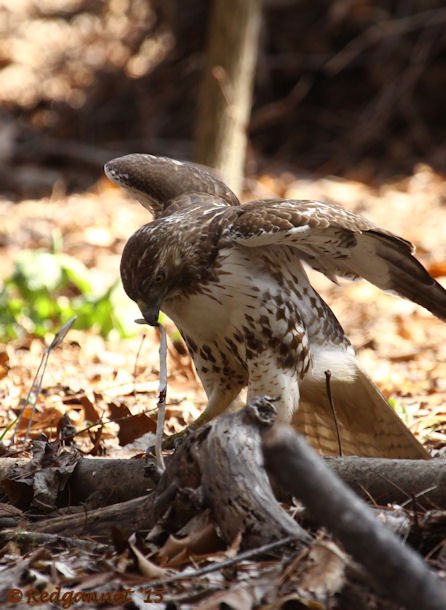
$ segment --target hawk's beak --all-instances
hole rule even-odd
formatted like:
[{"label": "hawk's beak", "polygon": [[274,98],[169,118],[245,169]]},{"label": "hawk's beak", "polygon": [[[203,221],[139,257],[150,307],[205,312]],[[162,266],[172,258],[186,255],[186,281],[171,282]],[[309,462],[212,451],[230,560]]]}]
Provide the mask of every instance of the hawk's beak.
[{"label": "hawk's beak", "polygon": [[158,326],[158,319],[160,311],[160,305],[156,304],[149,306],[143,303],[137,303],[140,309],[144,319],[135,320],[135,322],[142,324],[147,324],[151,326]]}]

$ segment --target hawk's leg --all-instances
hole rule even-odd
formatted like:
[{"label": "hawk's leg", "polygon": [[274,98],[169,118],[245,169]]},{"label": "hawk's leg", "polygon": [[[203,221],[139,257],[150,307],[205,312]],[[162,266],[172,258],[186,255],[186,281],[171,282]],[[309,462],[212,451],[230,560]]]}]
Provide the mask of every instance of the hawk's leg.
[{"label": "hawk's leg", "polygon": [[231,370],[227,375],[219,375],[214,372],[212,373],[205,367],[201,366],[197,359],[194,359],[197,371],[199,375],[208,398],[208,402],[202,414],[186,428],[179,432],[169,436],[163,444],[167,448],[173,446],[175,441],[180,438],[191,429],[196,429],[205,424],[228,409],[232,403],[235,403],[241,391],[246,385],[246,372],[242,371],[236,372]]},{"label": "hawk's leg", "polygon": [[276,401],[274,402],[277,412],[278,420],[287,423],[291,422],[294,412],[297,410],[299,402],[299,389],[298,376],[294,368],[283,369],[279,367],[275,359],[275,355],[269,351],[265,351],[250,360],[249,365],[248,400],[256,396],[268,396]]},{"label": "hawk's leg", "polygon": [[208,396],[208,402],[202,414],[190,424],[190,428],[195,429],[207,423],[217,416],[228,409],[229,405],[236,399],[243,387],[242,385],[234,385],[229,389],[218,386],[214,387],[212,391]]}]

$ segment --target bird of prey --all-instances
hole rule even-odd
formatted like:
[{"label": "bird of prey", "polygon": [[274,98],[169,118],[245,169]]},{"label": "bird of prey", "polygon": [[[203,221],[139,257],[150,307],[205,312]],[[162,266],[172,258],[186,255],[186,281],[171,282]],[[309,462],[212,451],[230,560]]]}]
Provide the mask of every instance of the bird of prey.
[{"label": "bird of prey", "polygon": [[[160,308],[177,324],[189,350],[209,401],[203,413],[192,425],[200,425],[228,409],[246,386],[249,397],[263,395],[275,397],[279,420],[290,422],[307,436],[312,445],[325,455],[337,455],[340,443],[343,454],[404,458],[424,458],[429,456],[360,367],[352,347],[334,313],[312,287],[302,263],[306,263],[335,281],[337,277],[364,278],[377,286],[415,301],[446,322],[446,290],[430,276],[413,254],[414,248],[409,242],[336,205],[317,201],[276,199],[252,201],[241,205],[234,193],[210,173],[191,164],[145,154],[131,154],[108,162],[104,173],[154,214],[154,220],[140,228],[128,241],[122,254],[121,275],[125,291],[138,305],[147,324],[156,325]],[[330,371],[331,402],[327,390],[326,371]]]}]

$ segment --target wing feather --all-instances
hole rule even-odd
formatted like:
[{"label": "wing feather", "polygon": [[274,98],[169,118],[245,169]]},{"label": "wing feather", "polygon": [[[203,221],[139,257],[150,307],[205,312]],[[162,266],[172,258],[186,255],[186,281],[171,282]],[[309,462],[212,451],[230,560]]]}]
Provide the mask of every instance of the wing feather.
[{"label": "wing feather", "polygon": [[280,200],[253,201],[237,209],[237,217],[227,226],[224,237],[238,244],[248,247],[278,246],[282,245],[294,247],[297,255],[311,266],[335,281],[337,277],[363,277],[383,290],[392,291],[426,308],[439,318],[446,321],[446,290],[432,278],[424,267],[414,256],[414,246],[409,242],[389,232],[379,228],[364,218],[335,205],[316,201]]}]

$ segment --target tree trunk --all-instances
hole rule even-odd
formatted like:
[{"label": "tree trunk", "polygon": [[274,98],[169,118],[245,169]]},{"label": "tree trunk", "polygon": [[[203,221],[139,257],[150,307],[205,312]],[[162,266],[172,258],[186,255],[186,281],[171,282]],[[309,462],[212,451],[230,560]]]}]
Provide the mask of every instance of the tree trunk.
[{"label": "tree trunk", "polygon": [[257,55],[257,50],[261,16],[261,0],[214,0],[208,40],[207,58],[200,95],[196,131],[196,162],[218,169],[223,179],[237,194],[241,190],[247,137],[247,126],[251,109],[252,87]]}]

